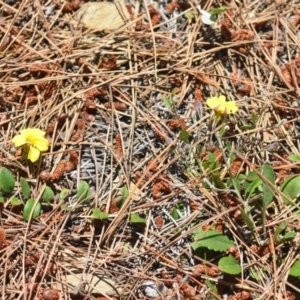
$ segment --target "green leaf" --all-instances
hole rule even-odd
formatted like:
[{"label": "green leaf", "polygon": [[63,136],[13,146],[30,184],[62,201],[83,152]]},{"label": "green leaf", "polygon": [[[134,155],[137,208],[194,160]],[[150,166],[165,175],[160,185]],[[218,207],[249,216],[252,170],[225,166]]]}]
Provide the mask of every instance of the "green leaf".
[{"label": "green leaf", "polygon": [[289,178],[285,180],[282,184],[280,188],[284,195],[286,195],[283,200],[286,205],[290,204],[290,201],[294,199],[299,195],[300,191],[300,176],[296,176],[296,177]]},{"label": "green leaf", "polygon": [[227,130],[226,131],[226,126],[224,126],[220,128],[219,132],[219,136],[220,138],[225,134]]},{"label": "green leaf", "polygon": [[241,128],[239,129],[246,130],[250,130],[255,129],[255,126],[253,125],[244,125],[239,127]]},{"label": "green leaf", "polygon": [[257,121],[258,121],[259,117],[257,114],[253,113],[251,115],[251,119],[253,124],[256,125]]},{"label": "green leaf", "polygon": [[70,194],[70,190],[68,189],[64,189],[60,192],[59,197],[62,201],[63,200]]},{"label": "green leaf", "polygon": [[216,156],[214,153],[208,152],[208,161],[212,163],[215,163],[217,157]]},{"label": "green leaf", "polygon": [[294,231],[289,231],[291,232],[288,232],[282,237],[278,239],[278,243],[282,243],[284,242],[295,238],[296,234]]},{"label": "green leaf", "polygon": [[88,183],[86,181],[82,181],[82,183],[81,181],[77,190],[77,199],[85,199],[88,189],[90,188]]},{"label": "green leaf", "polygon": [[279,234],[287,228],[288,223],[286,222],[282,222],[276,227],[274,235],[275,239],[277,243],[281,243],[292,239],[296,236],[296,233],[293,231],[287,232],[283,235],[285,236],[280,237]]},{"label": "green leaf", "polygon": [[55,195],[53,191],[50,187],[46,186],[44,191],[42,195],[42,201],[48,203],[53,199]]},{"label": "green leaf", "polygon": [[168,97],[164,95],[162,98],[163,101],[166,106],[170,109],[172,109],[172,103],[170,99],[169,97],[168,99]]},{"label": "green leaf", "polygon": [[[26,203],[25,207],[24,208],[23,217],[25,221],[29,221],[32,210],[33,212],[31,218],[34,219],[40,215],[41,209],[41,204],[39,202],[35,205],[35,200],[33,199],[29,199]],[[34,210],[32,209],[34,208]]]},{"label": "green leaf", "polygon": [[262,268],[259,269],[259,273],[254,267],[251,267],[250,270],[250,274],[249,274],[251,278],[258,280],[262,280],[261,279],[266,277],[266,275],[267,275],[265,270]]},{"label": "green leaf", "polygon": [[215,187],[222,189],[226,190],[224,189],[226,189],[226,185],[223,182],[220,177],[220,174],[215,174],[217,175],[213,175],[212,181]]},{"label": "green leaf", "polygon": [[240,211],[243,219],[245,222],[248,228],[248,229],[252,231],[254,229],[254,225],[253,223],[244,210],[241,209]]},{"label": "green leaf", "polygon": [[207,156],[208,160],[202,162],[202,166],[205,170],[208,169],[211,171],[213,171],[219,168],[219,163],[217,159],[216,160],[216,155],[210,152],[208,152]]},{"label": "green leaf", "polygon": [[249,274],[251,278],[256,279],[254,280],[259,280],[260,278],[260,277],[257,271],[252,267],[251,269],[250,267],[250,274]]},{"label": "green leaf", "polygon": [[260,178],[254,171],[250,171],[247,175],[245,179],[247,181],[253,182],[254,181],[259,178]]},{"label": "green leaf", "polygon": [[237,188],[238,193],[240,194],[241,188],[240,189],[241,184],[239,179],[234,177],[231,179],[231,182],[232,186]]},{"label": "green leaf", "polygon": [[91,195],[92,193],[90,187],[88,183],[84,181],[82,181],[79,185],[77,192],[77,199],[81,200],[79,201],[87,202],[91,199]]},{"label": "green leaf", "polygon": [[23,198],[28,199],[30,197],[31,191],[30,186],[25,178],[21,177],[20,180],[21,191]]},{"label": "green leaf", "polygon": [[84,199],[84,202],[90,202],[92,198],[92,190],[89,188],[86,194],[86,199]]},{"label": "green leaf", "polygon": [[215,162],[211,162],[210,167],[209,165],[209,170],[213,172],[214,171],[218,171],[219,167],[219,161],[216,160]]},{"label": "green leaf", "polygon": [[129,190],[125,187],[124,187],[121,189],[122,199],[126,200],[129,196]]},{"label": "green leaf", "polygon": [[13,175],[7,168],[3,167],[2,167],[0,171],[0,190],[2,190],[7,193],[11,193],[13,191],[15,184],[15,179]]},{"label": "green leaf", "polygon": [[225,273],[233,275],[237,275],[241,273],[241,268],[239,264],[236,260],[232,255],[229,255],[229,256],[221,258],[219,261],[218,265],[219,269]]},{"label": "green leaf", "polygon": [[296,154],[292,154],[288,156],[288,159],[294,162],[300,162],[300,155]]},{"label": "green leaf", "polygon": [[120,209],[122,207],[126,200],[129,196],[129,190],[125,187],[124,186],[121,190],[122,197],[118,202],[117,200],[116,206]]},{"label": "green leaf", "polygon": [[192,19],[196,17],[197,13],[194,11],[190,11],[186,13],[185,12],[184,17],[187,19]]},{"label": "green leaf", "polygon": [[95,219],[104,220],[108,218],[109,216],[109,214],[105,212],[100,211],[100,209],[98,208],[94,208],[93,211],[93,218]]},{"label": "green leaf", "polygon": [[[274,189],[271,185],[266,182],[263,182],[263,183],[264,202],[266,208],[272,201],[274,196]],[[265,163],[263,167],[262,174],[265,177],[274,185],[275,185],[275,181],[276,179],[275,174],[270,163]]]},{"label": "green leaf", "polygon": [[14,197],[11,197],[9,201],[10,201],[11,205],[16,206],[22,205],[24,203],[22,201],[17,198],[13,196]]},{"label": "green leaf", "polygon": [[133,223],[140,223],[144,224],[146,223],[146,219],[142,218],[137,214],[135,213],[131,213],[130,216],[130,221]]},{"label": "green leaf", "polygon": [[216,251],[225,251],[230,247],[234,245],[234,242],[230,240],[227,236],[221,234],[220,232],[213,230],[203,231],[200,227],[195,233],[193,239],[197,242],[193,242],[192,246],[195,251],[197,248],[203,247]]},{"label": "green leaf", "polygon": [[289,275],[296,277],[300,277],[300,260],[299,260],[295,261],[295,262],[291,268],[289,272]]},{"label": "green leaf", "polygon": [[[216,285],[212,284],[207,278],[205,281],[205,283],[210,290],[216,294],[219,295],[218,292]],[[210,299],[213,300],[217,300],[217,298],[211,295],[210,294]]]},{"label": "green leaf", "polygon": [[213,25],[216,21],[216,15],[213,15],[206,11],[200,9],[199,11],[201,15],[201,19],[204,24],[207,25]]},{"label": "green leaf", "polygon": [[248,198],[251,198],[256,189],[263,184],[263,182],[261,178],[257,178],[257,179],[250,183],[250,184],[245,182],[244,186],[245,188],[245,196],[248,196]]},{"label": "green leaf", "polygon": [[236,156],[236,155],[232,153],[231,152],[232,146],[231,142],[230,142],[226,139],[225,145],[226,143],[226,150],[229,152],[227,153],[231,153],[230,156],[230,161],[232,162]]},{"label": "green leaf", "polygon": [[221,13],[230,9],[232,8],[227,6],[223,6],[218,8],[213,8],[208,12],[213,15],[217,15]]},{"label": "green leaf", "polygon": [[203,163],[202,161],[202,165],[203,169],[207,170],[208,169],[209,169],[212,163],[208,161],[204,161]]},{"label": "green leaf", "polygon": [[218,160],[217,160],[213,162],[211,162],[211,164],[209,168],[209,170],[213,173],[211,174],[216,174],[220,176],[221,176],[220,173],[220,164]]},{"label": "green leaf", "polygon": [[180,139],[186,143],[188,143],[189,138],[190,136],[189,132],[185,130],[181,130],[179,134]]},{"label": "green leaf", "polygon": [[[265,224],[266,224],[266,212],[268,205],[272,202],[274,195],[274,188],[268,183],[264,181],[263,182],[263,200],[262,219],[262,223]],[[275,183],[275,174],[270,163],[266,162],[263,166],[262,175],[268,179],[268,181],[274,185]]]},{"label": "green leaf", "polygon": [[170,213],[170,214],[175,221],[179,219],[180,217],[177,211],[177,207],[175,206]]},{"label": "green leaf", "polygon": [[184,213],[184,208],[182,204],[176,204],[175,206],[170,213],[170,214],[174,220],[178,220],[180,217],[180,213]]},{"label": "green leaf", "polygon": [[71,211],[72,209],[72,207],[67,205],[63,203],[61,206],[61,209],[65,211]]},{"label": "green leaf", "polygon": [[284,230],[285,230],[287,226],[287,222],[283,222],[281,223],[276,227],[274,235],[275,237],[276,242],[278,239],[279,234]]},{"label": "green leaf", "polygon": [[0,197],[0,203],[5,203],[5,199],[1,196]]}]

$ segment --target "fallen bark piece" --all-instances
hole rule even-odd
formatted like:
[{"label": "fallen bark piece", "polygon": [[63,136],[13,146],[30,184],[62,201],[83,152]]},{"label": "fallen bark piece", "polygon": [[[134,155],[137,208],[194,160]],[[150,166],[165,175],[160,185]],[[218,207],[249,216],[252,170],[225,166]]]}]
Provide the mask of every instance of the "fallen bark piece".
[{"label": "fallen bark piece", "polygon": [[[125,22],[117,7],[114,3],[106,2],[88,2],[80,8],[80,10],[76,13],[75,18],[89,28],[99,30],[111,30],[119,28],[125,24]],[[123,9],[122,13],[126,19],[129,19],[129,15],[127,11]]]}]

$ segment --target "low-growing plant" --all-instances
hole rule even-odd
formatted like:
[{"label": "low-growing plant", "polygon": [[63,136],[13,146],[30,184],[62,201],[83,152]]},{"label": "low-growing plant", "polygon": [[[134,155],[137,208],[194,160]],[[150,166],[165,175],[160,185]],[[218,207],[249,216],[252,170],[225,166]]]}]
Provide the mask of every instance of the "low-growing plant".
[{"label": "low-growing plant", "polygon": [[[39,199],[33,197],[34,194],[28,180],[22,177],[21,177],[19,182],[17,182],[11,171],[4,167],[0,168],[0,203],[4,203],[8,200],[12,207],[17,207],[20,211],[23,207],[23,212],[22,216],[25,221],[29,221],[34,219],[38,217],[41,213],[43,206],[47,207],[51,206],[51,201],[55,198],[55,194],[52,189],[48,186],[43,186],[41,195]],[[83,180],[79,185],[77,190],[76,197],[78,201],[78,207],[83,204],[87,204],[91,202],[92,196],[92,192],[90,187],[88,183]],[[70,190],[64,188],[57,197],[63,202],[61,208],[67,210],[73,209],[64,202],[70,193]]]},{"label": "low-growing plant", "polygon": [[104,220],[108,219],[109,215],[108,213],[104,212],[103,212],[98,208],[94,208],[92,212],[93,218],[97,220]]},{"label": "low-growing plant", "polygon": [[131,213],[130,216],[130,221],[134,224],[146,224],[146,219],[141,217],[136,213]]},{"label": "low-growing plant", "polygon": [[[194,241],[192,245],[193,250],[196,251],[202,248],[206,248],[213,251],[218,252],[225,252],[231,247],[236,244],[231,240],[225,235],[224,235],[218,231],[212,229],[206,230],[199,228],[194,232],[192,237]],[[225,273],[229,274],[236,275],[241,273],[241,268],[239,264],[233,256],[231,255],[222,257],[218,262],[219,269]]]}]

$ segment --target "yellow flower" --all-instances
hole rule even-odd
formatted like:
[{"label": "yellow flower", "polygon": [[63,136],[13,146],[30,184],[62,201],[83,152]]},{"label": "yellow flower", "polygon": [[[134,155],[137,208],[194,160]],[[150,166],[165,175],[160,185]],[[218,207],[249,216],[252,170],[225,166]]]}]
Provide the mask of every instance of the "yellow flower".
[{"label": "yellow flower", "polygon": [[24,151],[28,151],[27,158],[28,159],[32,162],[33,162],[37,161],[39,157],[41,152],[47,151],[49,147],[49,143],[48,140],[43,136],[45,136],[45,132],[39,129],[33,128],[26,128],[28,129],[21,130],[19,135],[15,136],[12,140],[13,144],[14,142],[15,147],[21,147],[21,146],[25,147]]},{"label": "yellow flower", "polygon": [[208,98],[206,102],[209,107],[215,111],[217,115],[221,115],[232,114],[236,113],[238,110],[238,108],[235,101],[230,101],[226,102],[226,97],[223,95],[217,97]]}]

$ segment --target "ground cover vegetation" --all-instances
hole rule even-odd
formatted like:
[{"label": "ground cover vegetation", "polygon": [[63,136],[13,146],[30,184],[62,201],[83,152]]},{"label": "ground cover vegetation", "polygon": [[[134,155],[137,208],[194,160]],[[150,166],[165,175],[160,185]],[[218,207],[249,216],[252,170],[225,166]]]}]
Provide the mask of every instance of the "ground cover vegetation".
[{"label": "ground cover vegetation", "polygon": [[299,143],[300,81],[300,1],[283,0],[237,1],[117,1],[108,3],[78,0],[0,0],[0,291],[1,299],[227,299],[231,300],[270,299],[299,299],[300,291],[299,225],[300,163]]}]

